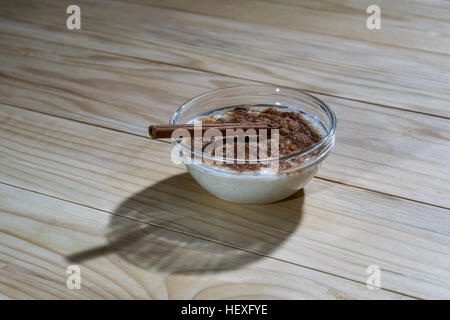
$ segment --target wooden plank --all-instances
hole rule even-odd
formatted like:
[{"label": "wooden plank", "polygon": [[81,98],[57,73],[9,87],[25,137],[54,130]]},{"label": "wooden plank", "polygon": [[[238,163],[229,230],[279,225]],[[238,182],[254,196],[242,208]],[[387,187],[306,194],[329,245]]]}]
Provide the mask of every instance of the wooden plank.
[{"label": "wooden plank", "polygon": [[147,128],[150,123],[168,123],[175,110],[184,102],[192,97],[214,89],[239,85],[252,84],[252,82],[187,69],[104,53],[94,50],[87,50],[76,47],[58,45],[51,42],[29,39],[3,34],[0,38],[0,58],[3,62],[0,66],[0,101],[44,112],[146,136],[148,135]]},{"label": "wooden plank", "polygon": [[[406,299],[406,297],[383,290],[369,290],[365,285],[236,249],[134,221],[70,203],[0,184],[0,264],[0,296],[15,299],[228,299],[232,298],[249,299]],[[79,265],[81,273],[81,290],[70,290],[66,288],[67,275],[66,270],[69,265]]]},{"label": "wooden plank", "polygon": [[140,220],[239,247],[247,251],[269,256],[362,282],[367,281],[366,267],[375,264],[382,269],[382,287],[422,298],[448,298],[450,294],[450,280],[448,268],[450,262],[449,219],[448,210],[438,208],[316,179],[307,186],[303,192],[285,201],[264,206],[238,205],[223,201],[207,193],[188,176],[184,168],[171,164],[168,144],[14,108],[3,106],[1,110],[0,131],[2,154],[0,161],[1,182],[15,185]]},{"label": "wooden plank", "polygon": [[[4,33],[14,33],[26,38],[47,39],[58,42],[156,61],[287,86],[403,109],[443,116],[450,118],[448,90],[450,83],[449,55],[418,51],[353,40],[344,41],[338,37],[244,22],[239,22],[196,14],[148,6],[107,1],[79,1],[79,5],[84,8],[83,15],[84,26],[81,32],[68,31],[60,12],[65,12],[65,3],[43,0],[38,2],[24,1],[5,2],[0,11],[0,22]],[[123,12],[127,13],[128,19],[123,19]]]},{"label": "wooden plank", "polygon": [[[379,0],[373,3],[365,1],[351,0],[251,0],[244,1],[234,0],[219,0],[215,1],[199,0],[193,0],[188,2],[180,0],[132,0],[131,2],[143,5],[151,5],[228,19],[235,21],[272,26],[286,29],[326,34],[340,37],[343,43],[348,39],[377,43],[397,47],[448,54],[450,50],[450,22],[447,18],[450,14],[450,5],[448,1],[438,0],[434,1],[412,0]],[[370,16],[366,13],[367,7],[372,4],[379,5],[381,12],[381,29],[377,31],[369,30],[366,26],[367,17]]]},{"label": "wooden plank", "polygon": [[[93,51],[87,51],[73,46],[63,46],[5,35],[0,42],[6,44],[0,48],[0,57],[3,62],[0,66],[0,101],[68,118],[142,135],[147,135],[148,123],[167,123],[178,106],[191,97],[216,88],[245,84],[256,84],[222,76],[153,63],[138,59],[129,58]],[[450,208],[450,154],[441,151],[450,148],[450,128],[448,120],[383,108],[374,108],[370,105],[347,100],[317,95],[334,108],[338,118],[338,123],[336,147],[319,172],[319,177]]]}]

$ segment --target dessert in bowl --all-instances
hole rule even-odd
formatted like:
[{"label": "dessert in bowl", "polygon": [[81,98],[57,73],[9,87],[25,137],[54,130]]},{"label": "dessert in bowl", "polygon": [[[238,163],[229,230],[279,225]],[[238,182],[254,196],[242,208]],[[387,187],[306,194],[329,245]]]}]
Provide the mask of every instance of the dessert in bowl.
[{"label": "dessert in bowl", "polygon": [[[301,91],[285,88],[262,85],[260,86],[245,86],[221,89],[206,93],[187,101],[173,115],[170,124],[188,124],[263,123],[275,128],[269,132],[265,141],[261,138],[267,136],[258,132],[258,138],[252,139],[251,133],[242,141],[244,146],[238,153],[237,140],[211,136],[203,137],[201,145],[193,143],[194,139],[172,137],[173,148],[183,161],[193,178],[208,191],[220,198],[234,202],[253,204],[269,203],[284,199],[299,190],[313,178],[322,162],[333,148],[335,139],[336,119],[332,109],[316,97]],[[256,156],[251,158],[251,150],[256,150]],[[266,143],[265,151],[263,146],[262,142]],[[252,144],[257,139],[259,144]],[[223,148],[224,153],[217,152]]]}]

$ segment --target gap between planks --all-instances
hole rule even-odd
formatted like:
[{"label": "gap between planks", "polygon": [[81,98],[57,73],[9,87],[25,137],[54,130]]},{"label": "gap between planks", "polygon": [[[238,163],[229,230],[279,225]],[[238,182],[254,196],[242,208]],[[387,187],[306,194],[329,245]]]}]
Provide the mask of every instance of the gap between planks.
[{"label": "gap between planks", "polygon": [[[58,28],[55,24],[50,24],[47,22],[42,23],[44,22],[38,20],[36,21],[34,15],[31,20],[22,19],[21,16],[20,16],[15,19],[18,21],[20,21],[28,24],[31,23],[33,28],[33,24],[37,24],[42,27],[44,28],[44,33],[46,28],[47,29],[52,26],[54,27],[56,26],[56,30],[59,34],[64,28],[62,27]],[[403,101],[402,99],[401,102],[389,100],[385,102],[386,106],[393,108],[400,103],[400,104],[408,106],[409,100]],[[90,44],[83,46],[79,43],[72,43],[72,45],[80,48],[91,49],[96,46],[92,44]],[[178,12],[173,9],[169,9],[167,8],[161,9],[157,7],[150,7],[149,10],[163,10],[169,12],[174,11],[174,14],[181,14],[182,12]],[[368,98],[372,100],[372,104],[376,105],[379,101],[378,96],[376,95],[370,98]],[[292,84],[292,80],[291,77],[285,79],[289,82],[288,86],[292,86],[296,87],[297,83]],[[315,93],[316,92],[319,92],[323,90],[328,91],[329,87],[327,88],[326,86],[322,86],[321,89],[316,89]],[[353,88],[352,90],[348,92],[342,95],[346,95],[353,96],[355,92]],[[117,2],[113,2],[117,5],[129,5],[129,3]],[[110,48],[106,48],[108,49],[102,49],[106,51],[103,52],[110,52],[110,51],[114,52],[117,51]],[[211,19],[211,17],[197,13],[196,15],[205,17],[205,19]],[[428,97],[434,101],[434,99],[438,99],[440,97],[433,97],[433,95],[429,95],[426,97]],[[355,41],[357,41],[361,43],[367,43],[367,46],[368,45],[372,44],[370,42],[366,42],[359,40],[355,39]],[[360,96],[360,101],[365,101],[367,98],[367,96],[362,96],[361,98]],[[227,18],[221,18],[225,21],[229,21],[233,22],[234,20]],[[273,78],[266,78],[267,83],[268,82],[273,82]],[[102,34],[101,33],[97,34],[94,32],[95,33],[90,35],[93,36],[102,36]],[[165,61],[171,63],[176,63],[173,65],[177,65],[177,63],[181,63],[182,62]],[[446,119],[450,119],[449,115],[444,115],[445,120]],[[418,108],[414,108],[420,113],[422,112],[421,108],[417,109]],[[201,64],[197,70],[200,70],[204,67]],[[259,77],[258,73],[257,75],[251,76],[252,77]],[[277,82],[281,82],[280,81],[284,83],[284,81],[282,80],[277,80]],[[132,53],[133,58],[136,54],[137,53]],[[336,96],[336,97],[340,97],[339,92]],[[119,51],[118,54],[122,54],[122,51]],[[413,92],[417,92],[417,88],[413,91]],[[344,99],[350,99],[352,98],[348,98],[342,97]],[[398,109],[407,111],[406,110],[402,108]],[[330,35],[328,36],[331,38],[334,36]],[[230,71],[224,71],[227,72],[233,72],[232,70]],[[290,30],[287,27],[286,30]],[[339,38],[335,39],[339,41]],[[63,44],[66,44],[65,40]],[[380,104],[381,107],[384,104]],[[193,69],[191,70],[195,70],[197,69]],[[247,75],[243,75],[244,77]],[[315,91],[311,91],[309,92],[313,92]],[[444,107],[444,111],[446,111],[445,109]],[[159,51],[156,52],[160,52],[160,49]],[[393,74],[396,75],[396,73]]]},{"label": "gap between planks", "polygon": [[[364,285],[367,285],[364,282],[356,280],[311,267],[271,256],[249,250],[210,238],[201,236],[187,232],[154,223],[143,221],[106,210],[74,201],[51,195],[46,194],[38,191],[14,185],[0,181],[0,184],[25,191],[33,193],[53,199],[70,203],[75,205],[94,210],[107,214],[116,216],[140,223],[163,229],[180,234],[206,241],[211,242],[228,247],[260,256],[266,258],[274,260],[310,270],[348,281]],[[424,300],[424,299],[405,293],[381,287],[380,289],[389,292],[418,300]]]},{"label": "gap between planks", "polygon": [[[113,131],[124,134],[132,135],[133,136],[146,139],[150,139],[150,137],[134,133],[124,130],[122,130],[102,125],[85,121],[62,116],[46,112],[39,111],[35,109],[29,108],[23,106],[13,105],[9,103],[3,103],[3,104],[11,107],[28,111],[35,113],[42,114],[47,116],[66,120],[91,126]],[[401,196],[388,193],[363,187],[342,182],[331,179],[325,178],[317,175],[313,177],[315,178],[345,186],[375,193],[392,197],[426,205],[446,210],[450,210],[450,207],[447,207],[436,204],[430,203],[423,201]],[[170,144],[170,141],[160,140],[154,140],[157,142],[166,144]]]},{"label": "gap between planks", "polygon": [[[170,145],[155,143],[95,127],[85,127],[81,124],[9,107],[5,105],[2,114],[6,121],[3,133],[7,149],[5,166],[9,167],[8,160],[18,159],[17,165],[11,165],[12,172],[5,168],[5,182],[67,199],[139,219],[172,227],[247,249],[365,282],[366,278],[364,267],[380,259],[385,265],[389,281],[383,287],[423,298],[435,295],[433,286],[445,296],[449,295],[445,287],[438,279],[444,274],[448,234],[444,224],[435,221],[447,222],[446,214],[439,216],[432,214],[438,209],[391,197],[383,196],[315,179],[306,190],[306,201],[303,228],[281,247],[279,242],[294,230],[296,217],[302,216],[299,206],[304,204],[296,198],[281,205],[256,208],[234,205],[228,210],[225,204],[200,188],[180,166],[170,166],[165,170]],[[420,251],[424,247],[429,249],[422,260],[409,249],[415,248]],[[165,182],[172,178],[174,173],[183,173],[184,178],[177,183]],[[72,178],[74,168],[82,169],[77,179]],[[418,290],[425,279],[425,296]],[[388,212],[391,208],[400,215],[392,217]],[[322,196],[331,199],[322,206]],[[98,164],[98,156],[105,160],[105,164]],[[144,197],[140,196],[143,190],[151,190]],[[112,140],[96,151],[98,147],[115,136]],[[124,200],[135,199],[130,206]],[[330,233],[336,223],[339,228]],[[412,262],[404,264],[402,257]],[[245,212],[256,214],[254,219]],[[42,186],[42,179],[50,181]],[[81,186],[80,193],[72,193]],[[406,237],[406,242],[400,240],[402,235]],[[394,247],[388,246],[391,241],[395,243]],[[163,182],[162,188],[158,187],[158,182]],[[435,270],[434,277],[427,276]],[[148,163],[148,158],[157,161]],[[35,139],[42,134],[42,139]],[[438,220],[430,219],[433,215]]]},{"label": "gap between planks", "polygon": [[[106,54],[118,57],[122,57],[130,59],[134,59],[147,62],[190,70],[196,71],[239,80],[250,81],[261,84],[279,86],[296,90],[301,90],[312,94],[316,94],[334,98],[367,104],[376,107],[391,109],[433,117],[450,120],[450,116],[441,115],[409,109],[399,107],[391,105],[377,103],[364,100],[339,95],[335,95],[330,93],[314,90],[284,85],[280,85],[274,82],[263,81],[249,77],[242,77],[231,74],[219,72],[201,68],[193,67],[189,67],[184,65],[151,59],[140,57],[141,56],[130,55],[88,47],[92,51]],[[69,47],[74,47],[82,49],[86,47],[51,41],[46,38],[46,42]],[[178,10],[150,5],[151,7],[160,8],[166,10],[171,10],[176,11]],[[14,34],[0,31],[0,34],[3,33],[15,36]],[[38,38],[28,37],[32,39],[41,40]],[[182,9],[178,11],[184,12]],[[192,12],[186,11],[188,13]]]},{"label": "gap between planks", "polygon": [[307,92],[313,94],[323,95],[329,97],[361,103],[383,108],[391,109],[419,114],[421,115],[435,117],[443,119],[450,120],[450,115],[449,117],[430,113],[407,109],[399,107],[371,102],[367,101],[338,95],[334,95],[329,93],[307,89],[277,84],[273,82],[267,82],[251,78],[247,78],[225,73],[217,72],[201,68],[189,67],[182,65],[144,58],[137,56],[128,55],[110,52],[105,50],[93,49],[91,47],[91,50],[119,57],[123,57],[133,59],[164,65],[190,70],[216,75],[229,78],[241,80],[250,81],[261,84],[268,85],[278,86],[295,90],[299,90]]},{"label": "gap between planks", "polygon": [[[88,48],[93,51],[118,57],[122,57],[130,59],[135,59],[139,61],[143,61],[163,65],[205,73],[240,80],[249,81],[265,85],[281,86],[281,87],[304,91],[312,94],[316,94],[334,98],[372,105],[372,106],[408,112],[443,119],[450,120],[450,115],[449,117],[441,115],[409,109],[383,104],[368,101],[339,95],[335,95],[320,91],[284,85],[280,85],[274,82],[268,82],[250,78],[242,77],[231,74],[213,71],[206,69],[185,66],[180,64],[172,63],[130,55],[117,53],[99,49]],[[45,40],[48,42],[70,47],[83,48],[83,47],[70,44],[62,44],[57,42]],[[30,39],[41,40],[38,38],[32,38]],[[120,132],[126,132],[124,131],[116,130]]]},{"label": "gap between planks", "polygon": [[[450,56],[450,54],[438,51],[435,51],[404,46],[391,44],[392,43],[385,43],[377,41],[367,40],[361,41],[363,40],[347,37],[342,35],[329,33],[325,32],[321,32],[316,30],[307,30],[308,33],[320,35],[329,36],[346,40],[355,41],[359,41],[386,46],[402,49],[410,50],[414,51],[427,53],[438,54],[444,56]],[[219,15],[215,15],[208,13],[187,10],[187,9],[176,8],[168,6],[163,6],[151,3],[146,3],[145,5],[150,7],[159,8],[157,9],[176,11],[190,14],[201,15],[214,18],[230,20],[233,21],[231,19],[223,17]],[[251,24],[265,26],[261,23],[251,22]],[[123,3],[123,1],[113,1],[114,2]],[[320,93],[324,95],[328,94]]]}]

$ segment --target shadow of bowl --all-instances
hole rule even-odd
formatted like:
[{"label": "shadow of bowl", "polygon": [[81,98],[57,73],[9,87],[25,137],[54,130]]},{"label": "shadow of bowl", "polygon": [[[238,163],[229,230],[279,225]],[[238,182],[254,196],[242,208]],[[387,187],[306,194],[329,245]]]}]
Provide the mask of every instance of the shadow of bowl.
[{"label": "shadow of bowl", "polygon": [[159,182],[131,196],[120,204],[111,218],[106,236],[109,243],[106,247],[99,248],[73,255],[69,260],[78,262],[106,252],[114,252],[127,261],[141,268],[161,272],[189,273],[194,272],[212,272],[235,269],[268,255],[282,244],[297,228],[301,220],[304,197],[303,189],[287,199],[277,203],[261,205],[245,205],[232,203],[218,198],[208,193],[192,179],[189,174],[184,173]]}]

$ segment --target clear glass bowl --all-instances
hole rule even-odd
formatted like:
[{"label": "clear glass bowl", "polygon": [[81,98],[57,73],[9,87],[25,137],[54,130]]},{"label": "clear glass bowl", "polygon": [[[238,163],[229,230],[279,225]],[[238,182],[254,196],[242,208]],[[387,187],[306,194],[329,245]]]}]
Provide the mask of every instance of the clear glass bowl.
[{"label": "clear glass bowl", "polygon": [[191,160],[192,155],[218,161],[224,161],[228,159],[213,156],[194,149],[179,139],[172,139],[173,148],[177,148],[188,170],[194,179],[207,190],[218,197],[232,202],[257,204],[274,202],[284,199],[299,190],[314,177],[321,163],[333,148],[335,139],[336,118],[332,109],[319,99],[303,91],[267,85],[244,86],[221,89],[209,92],[196,97],[183,104],[174,114],[170,122],[172,124],[178,124],[187,123],[198,117],[212,112],[216,110],[239,105],[259,105],[285,107],[308,114],[322,124],[325,134],[323,139],[309,148],[299,152],[277,158],[264,159],[271,161],[277,161],[297,157],[302,159],[297,166],[277,172],[241,172],[226,170],[215,165],[209,165],[204,162]]}]

